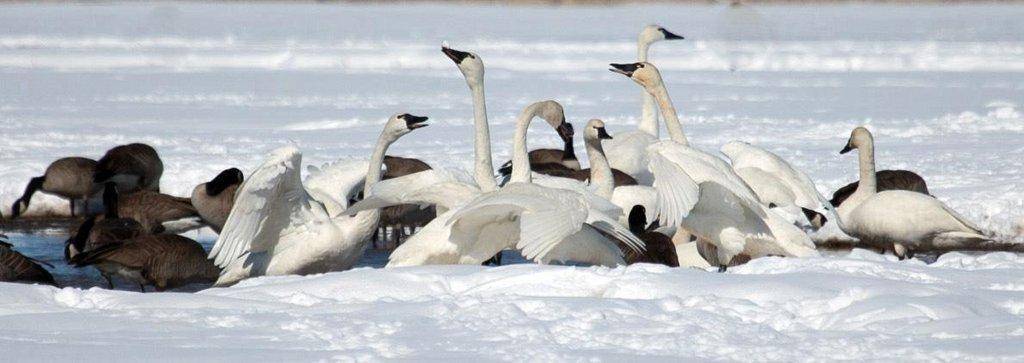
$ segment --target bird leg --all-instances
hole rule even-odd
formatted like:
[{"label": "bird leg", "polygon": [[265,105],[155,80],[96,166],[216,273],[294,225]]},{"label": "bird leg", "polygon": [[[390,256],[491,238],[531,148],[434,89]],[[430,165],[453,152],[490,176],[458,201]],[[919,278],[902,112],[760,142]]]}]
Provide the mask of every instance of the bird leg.
[{"label": "bird leg", "polygon": [[108,289],[112,290],[114,289],[114,285],[112,281],[111,277],[105,274],[101,274],[101,275],[106,281],[108,285]]},{"label": "bird leg", "polygon": [[75,217],[75,200],[74,198],[70,198],[69,200],[70,208],[70,215],[71,217]]},{"label": "bird leg", "polygon": [[727,265],[719,265],[718,272],[721,273],[725,273],[727,270]]}]

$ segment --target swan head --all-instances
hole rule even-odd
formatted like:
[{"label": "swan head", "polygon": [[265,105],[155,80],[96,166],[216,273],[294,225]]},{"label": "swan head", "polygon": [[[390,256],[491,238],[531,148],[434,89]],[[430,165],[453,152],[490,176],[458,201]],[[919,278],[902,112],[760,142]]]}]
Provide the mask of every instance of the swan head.
[{"label": "swan head", "polygon": [[591,119],[587,124],[586,128],[584,132],[584,137],[588,140],[593,140],[612,139],[612,135],[609,135],[605,127],[605,123],[601,120],[597,119]]},{"label": "swan head", "polygon": [[869,130],[864,127],[857,127],[852,132],[847,144],[840,152],[840,154],[844,154],[856,149],[870,145],[873,143],[873,137]]},{"label": "swan head", "polygon": [[535,115],[541,118],[556,130],[561,139],[565,142],[571,142],[574,135],[574,129],[571,123],[566,122],[564,110],[563,106],[556,101],[550,100],[544,100],[536,103],[532,105],[535,111]]},{"label": "swan head", "polygon": [[442,52],[455,63],[464,76],[467,82],[471,87],[477,84],[482,83],[484,74],[484,66],[481,58],[474,53],[456,50],[442,45]]},{"label": "swan head", "polygon": [[663,27],[655,24],[651,24],[644,27],[639,36],[639,42],[649,44],[659,41],[666,40],[680,40],[685,39],[684,37],[671,32],[667,30]]},{"label": "swan head", "polygon": [[648,62],[639,62],[635,63],[619,64],[612,63],[609,70],[616,73],[623,74],[642,86],[646,88],[656,87],[661,84],[662,80],[660,73],[654,65]]},{"label": "swan head", "polygon": [[217,196],[226,189],[231,186],[241,184],[244,180],[243,172],[236,168],[231,168],[221,172],[212,180],[206,183],[205,188],[205,192],[210,196]]},{"label": "swan head", "polygon": [[417,116],[406,113],[392,115],[385,125],[384,133],[389,134],[395,137],[400,137],[416,129],[428,126],[425,122],[429,119],[425,116]]}]

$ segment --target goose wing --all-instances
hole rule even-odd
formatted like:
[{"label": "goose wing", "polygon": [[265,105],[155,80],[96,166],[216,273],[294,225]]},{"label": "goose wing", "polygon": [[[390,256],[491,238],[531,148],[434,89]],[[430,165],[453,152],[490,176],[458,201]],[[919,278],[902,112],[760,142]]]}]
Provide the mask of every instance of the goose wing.
[{"label": "goose wing", "polygon": [[378,182],[371,186],[369,195],[346,210],[344,214],[353,214],[360,211],[405,204],[435,205],[446,210],[457,208],[480,194],[480,190],[471,182],[471,178],[463,172],[443,169],[432,169]]},{"label": "goose wing", "polygon": [[318,218],[317,211],[323,212],[322,204],[310,198],[300,179],[301,154],[295,147],[289,146],[274,150],[265,162],[245,180],[237,193],[235,202],[223,229],[209,255],[218,267],[225,268],[235,261],[244,258],[245,254],[273,250],[284,231],[299,224]]}]

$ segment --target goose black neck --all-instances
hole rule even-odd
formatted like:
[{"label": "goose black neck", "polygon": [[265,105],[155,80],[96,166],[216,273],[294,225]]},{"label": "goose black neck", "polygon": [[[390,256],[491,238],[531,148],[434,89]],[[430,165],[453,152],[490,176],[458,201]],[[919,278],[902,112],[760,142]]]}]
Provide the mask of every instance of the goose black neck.
[{"label": "goose black neck", "polygon": [[103,195],[103,203],[105,210],[105,218],[118,218],[118,194],[116,184],[111,182],[107,182],[109,183],[105,183]]}]

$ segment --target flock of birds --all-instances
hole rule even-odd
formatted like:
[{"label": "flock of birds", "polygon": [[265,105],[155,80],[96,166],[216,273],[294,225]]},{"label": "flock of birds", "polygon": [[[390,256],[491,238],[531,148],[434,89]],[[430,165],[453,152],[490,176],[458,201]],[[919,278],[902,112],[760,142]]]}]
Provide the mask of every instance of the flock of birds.
[{"label": "flock of birds", "polygon": [[[301,179],[301,152],[293,146],[273,150],[247,178],[236,168],[225,170],[208,182],[196,186],[189,199],[159,193],[159,181],[164,168],[155,149],[143,144],[122,145],[109,150],[99,161],[78,157],[56,160],[41,177],[33,178],[11,209],[15,219],[27,208],[35,191],[68,198],[73,217],[82,208],[86,217],[66,241],[65,258],[70,265],[96,267],[112,287],[114,276],[160,291],[199,281],[225,287],[255,276],[323,273],[351,269],[374,240],[385,238],[380,228],[391,227],[394,245],[387,267],[439,264],[499,264],[502,250],[513,250],[538,263],[572,263],[612,266],[641,262],[693,267],[718,267],[719,271],[764,256],[801,257],[819,254],[808,233],[831,223],[863,245],[909,259],[915,252],[976,251],[1024,251],[1021,245],[997,241],[930,194],[922,177],[906,170],[875,170],[873,134],[861,126],[853,130],[841,153],[858,150],[860,178],[825,200],[808,176],[774,153],[741,141],[731,141],[720,149],[727,159],[690,145],[658,68],[646,60],[650,45],[660,41],[684,38],[652,24],[640,33],[637,63],[611,64],[611,70],[628,78],[644,89],[641,120],[638,129],[611,136],[600,119],[589,120],[581,131],[590,168],[583,170],[573,147],[574,127],[567,122],[561,104],[548,100],[530,104],[517,117],[511,160],[494,173],[484,90],[484,63],[479,55],[442,46],[442,52],[454,62],[464,77],[473,99],[475,160],[472,172],[432,168],[421,160],[386,155],[389,146],[405,135],[426,126],[427,117],[401,113],[389,117],[368,161],[341,161],[309,169],[307,178]],[[45,268],[4,244],[0,246],[0,281],[55,282]],[[564,141],[564,148],[527,150],[527,130],[535,117],[546,121]],[[206,226],[220,234],[211,251],[178,233]],[[101,195],[104,209],[89,213],[89,200]],[[659,113],[670,137],[661,139]]]}]

